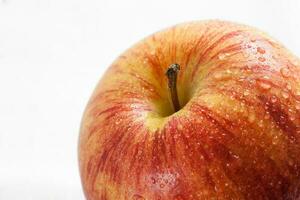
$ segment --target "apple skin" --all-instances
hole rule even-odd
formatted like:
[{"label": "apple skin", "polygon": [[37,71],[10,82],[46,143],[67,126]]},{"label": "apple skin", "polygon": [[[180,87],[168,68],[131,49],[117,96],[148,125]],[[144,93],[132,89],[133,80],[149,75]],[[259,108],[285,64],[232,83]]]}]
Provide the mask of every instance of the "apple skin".
[{"label": "apple skin", "polygon": [[[86,108],[82,121],[79,142],[79,162],[82,184],[87,200],[159,200],[266,199],[300,199],[300,70],[299,60],[284,47],[264,33],[252,27],[229,22],[213,20],[180,24],[152,35],[133,46],[114,61],[97,86]],[[178,96],[181,108],[178,112],[174,113],[165,75],[168,66],[177,62],[181,68],[178,75]]]}]

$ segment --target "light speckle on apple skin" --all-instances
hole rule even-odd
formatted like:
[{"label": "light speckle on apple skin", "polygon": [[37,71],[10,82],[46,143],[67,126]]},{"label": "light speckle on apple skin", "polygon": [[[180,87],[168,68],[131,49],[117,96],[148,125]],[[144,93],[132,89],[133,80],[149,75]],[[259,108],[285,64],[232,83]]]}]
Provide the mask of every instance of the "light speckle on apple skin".
[{"label": "light speckle on apple skin", "polygon": [[[98,85],[87,106],[82,122],[79,149],[80,170],[83,186],[87,199],[92,200],[155,200],[246,199],[283,199],[289,196],[295,197],[300,187],[300,108],[300,77],[299,60],[288,52],[279,44],[261,32],[249,27],[232,23],[219,21],[205,21],[179,25],[156,34],[142,41],[127,51],[114,62]],[[178,81],[179,100],[183,108],[173,115],[164,72],[168,66],[175,62],[181,65]]]}]

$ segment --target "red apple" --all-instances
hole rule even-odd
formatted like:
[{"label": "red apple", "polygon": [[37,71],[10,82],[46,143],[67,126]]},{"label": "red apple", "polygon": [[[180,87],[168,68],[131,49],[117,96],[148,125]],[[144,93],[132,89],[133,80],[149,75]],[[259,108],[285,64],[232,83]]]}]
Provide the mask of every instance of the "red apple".
[{"label": "red apple", "polygon": [[287,49],[264,33],[248,26],[222,21],[203,21],[178,25],[154,34],[138,43],[119,57],[110,67],[97,86],[88,104],[82,120],[79,147],[80,172],[86,198],[90,200],[176,200],[249,199],[253,200],[264,199],[300,199],[300,68],[299,59],[290,53]]}]

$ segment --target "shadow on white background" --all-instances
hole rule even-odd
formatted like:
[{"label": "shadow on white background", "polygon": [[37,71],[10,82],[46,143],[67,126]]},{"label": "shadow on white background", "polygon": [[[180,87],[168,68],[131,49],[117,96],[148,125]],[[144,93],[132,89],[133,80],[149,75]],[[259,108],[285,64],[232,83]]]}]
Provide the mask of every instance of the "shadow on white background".
[{"label": "shadow on white background", "polygon": [[300,1],[294,0],[287,1],[283,0],[265,1],[258,0],[240,1],[229,0],[225,1],[212,0],[208,1],[190,1],[158,0],[146,1],[142,0],[130,1],[104,0],[0,0],[0,7],[0,156],[0,200],[29,200],[33,199],[54,200],[69,200],[84,199],[81,188],[77,164],[77,146],[78,134],[81,116],[90,94],[104,71],[118,55],[137,41],[154,32],[180,22],[204,19],[222,19],[240,22],[258,27],[278,39],[296,54],[300,56]]}]

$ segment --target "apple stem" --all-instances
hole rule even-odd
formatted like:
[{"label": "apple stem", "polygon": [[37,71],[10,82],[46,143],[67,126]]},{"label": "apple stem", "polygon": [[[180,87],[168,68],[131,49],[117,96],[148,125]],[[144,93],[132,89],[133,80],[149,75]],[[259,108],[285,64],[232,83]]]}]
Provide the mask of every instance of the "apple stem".
[{"label": "apple stem", "polygon": [[177,76],[178,72],[180,69],[180,65],[175,63],[169,66],[166,72],[166,76],[168,77],[168,85],[171,95],[173,106],[176,113],[180,108],[180,106],[177,91]]}]

